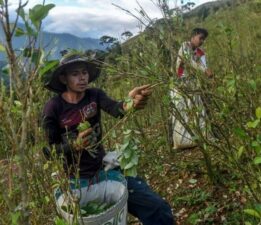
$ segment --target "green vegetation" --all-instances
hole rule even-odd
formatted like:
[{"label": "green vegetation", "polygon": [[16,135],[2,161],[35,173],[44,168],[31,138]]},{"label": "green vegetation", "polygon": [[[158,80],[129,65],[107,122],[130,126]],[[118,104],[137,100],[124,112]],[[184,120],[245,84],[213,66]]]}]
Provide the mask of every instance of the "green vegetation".
[{"label": "green vegetation", "polygon": [[[158,190],[169,199],[173,201],[173,206],[177,213],[177,217],[181,224],[248,224],[258,224],[260,212],[254,205],[260,203],[261,198],[260,161],[260,125],[259,114],[261,102],[259,91],[261,86],[260,71],[260,41],[259,34],[261,30],[259,23],[260,18],[259,1],[239,2],[234,1],[226,4],[210,3],[197,9],[199,11],[207,7],[209,14],[203,18],[201,13],[195,15],[193,11],[177,17],[172,17],[166,12],[164,18],[155,23],[151,22],[145,32],[123,44],[122,49],[123,54],[118,57],[116,65],[107,67],[107,82],[104,82],[104,88],[113,96],[124,97],[124,90],[129,89],[137,85],[147,83],[156,84],[152,99],[144,112],[136,112],[134,118],[123,126],[137,130],[141,133],[140,138],[142,148],[140,156],[139,173],[150,179]],[[206,128],[208,133],[215,131],[217,138],[211,138],[205,135],[197,122],[186,124],[187,129],[196,134],[197,141],[199,148],[181,152],[172,150],[169,120],[170,113],[181,119],[183,118],[170,100],[169,91],[173,87],[177,88],[186,99],[191,99],[193,92],[209,98],[208,109],[211,116],[206,118]],[[177,56],[177,50],[182,42],[189,39],[190,30],[195,27],[204,27],[208,29],[210,35],[204,47],[206,49],[209,67],[213,70],[215,75],[214,79],[206,79],[204,74],[196,73],[196,87],[181,86],[175,75],[175,60]],[[191,121],[197,121],[198,114],[202,109],[195,106],[189,112]],[[110,147],[120,141],[116,138],[107,142]],[[172,190],[163,191],[171,184]],[[200,190],[198,195],[191,194],[196,190]],[[255,211],[243,211],[249,207]],[[115,131],[118,138],[121,131]],[[188,182],[196,180],[195,185]],[[104,125],[110,127],[110,121]],[[195,73],[191,67],[191,75]],[[120,73],[121,80],[117,79]],[[114,85],[119,86],[115,90]]]},{"label": "green vegetation", "polygon": [[137,176],[137,167],[139,158],[138,151],[138,146],[139,142],[135,136],[135,132],[130,130],[127,130],[123,132],[124,137],[124,141],[122,145],[118,146],[118,149],[120,153],[120,166],[123,171],[125,176]]},{"label": "green vegetation", "polygon": [[85,122],[80,123],[77,128],[79,132],[82,132],[86,130],[91,127],[89,122],[87,121],[83,121]]},{"label": "green vegetation", "polygon": [[92,215],[99,214],[105,211],[114,205],[115,204],[110,204],[105,202],[93,201],[92,202],[88,202],[85,206],[81,207],[81,212],[82,216],[87,216]]},{"label": "green vegetation", "polygon": [[[94,215],[99,214],[105,211],[110,208],[115,204],[111,203],[102,202],[98,200],[94,200],[89,202],[85,205],[80,208],[80,212],[82,217],[88,217],[90,215]],[[72,207],[63,205],[62,207],[61,205],[61,209],[68,213],[73,214],[73,212]]]},{"label": "green vegetation", "polygon": [[[123,99],[134,86],[153,83],[153,94],[145,110],[133,112],[120,122],[104,114],[104,144],[107,149],[114,149],[118,145],[124,153],[124,158],[121,164],[124,169],[134,169],[130,172],[135,175],[137,167],[139,175],[148,179],[153,188],[171,203],[177,220],[181,224],[240,224],[253,225],[260,224],[261,212],[260,208],[261,194],[261,138],[260,134],[261,106],[260,92],[261,88],[260,67],[261,52],[260,1],[228,1],[224,3],[210,3],[186,14],[180,9],[169,9],[166,1],[159,1],[164,18],[158,21],[151,21],[141,9],[139,17],[147,26],[145,32],[133,38],[127,32],[125,44],[108,50],[111,54],[107,57],[102,75],[95,85],[104,89],[114,98]],[[6,34],[10,40],[16,35],[25,35],[28,40],[25,47],[21,46],[21,52],[17,53],[12,47],[11,41],[0,44],[0,51],[5,52],[9,61],[9,68],[5,70],[5,75],[8,79],[8,85],[2,83],[0,90],[0,156],[1,162],[0,167],[3,175],[0,180],[0,209],[1,213],[0,224],[67,224],[56,214],[53,196],[53,189],[59,187],[66,193],[69,185],[63,170],[63,166],[59,159],[49,162],[45,160],[41,152],[42,147],[47,145],[40,124],[42,106],[50,96],[41,86],[46,74],[51,71],[57,62],[47,60],[48,53],[37,44],[41,23],[53,5],[42,6],[38,5],[27,13],[21,5],[19,14],[26,26],[13,32],[11,26]],[[188,101],[195,93],[210,99],[208,106],[210,117],[206,117],[206,128],[208,133],[215,131],[216,137],[206,136],[197,122],[198,114],[202,109],[195,106],[188,112],[192,122],[185,125],[187,129],[196,135],[197,148],[180,151],[173,151],[169,117],[171,113],[182,120],[182,116],[171,101],[168,93],[173,87],[177,88]],[[175,63],[178,49],[181,43],[189,38],[190,30],[197,26],[208,28],[210,34],[205,45],[209,67],[214,71],[215,79],[206,79],[204,74],[196,73],[191,67],[191,74],[195,74],[196,86],[181,86],[175,74]],[[132,152],[133,148],[139,149],[139,166],[137,152]],[[5,2],[0,0],[2,10]],[[51,176],[52,172],[58,172],[56,176]]]}]

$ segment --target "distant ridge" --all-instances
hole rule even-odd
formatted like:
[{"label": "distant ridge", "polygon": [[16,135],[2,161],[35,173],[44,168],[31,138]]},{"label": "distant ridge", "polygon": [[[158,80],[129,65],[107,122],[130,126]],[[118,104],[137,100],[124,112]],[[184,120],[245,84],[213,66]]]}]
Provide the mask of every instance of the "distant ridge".
[{"label": "distant ridge", "polygon": [[[49,57],[54,58],[59,58],[60,56],[60,51],[68,48],[82,50],[96,49],[103,50],[105,49],[105,47],[99,44],[99,39],[89,38],[82,38],[66,33],[55,33],[47,32],[43,31],[41,34],[40,39],[43,44],[43,46],[45,46],[47,51],[52,50],[53,54]],[[14,37],[13,42],[14,48],[18,50],[24,46],[26,38],[22,36],[23,37]],[[1,25],[0,27],[0,42],[2,42],[4,37],[4,35]],[[6,57],[2,54],[0,54],[0,61],[4,61]],[[24,27],[23,24],[19,24],[18,26],[22,28]]]}]

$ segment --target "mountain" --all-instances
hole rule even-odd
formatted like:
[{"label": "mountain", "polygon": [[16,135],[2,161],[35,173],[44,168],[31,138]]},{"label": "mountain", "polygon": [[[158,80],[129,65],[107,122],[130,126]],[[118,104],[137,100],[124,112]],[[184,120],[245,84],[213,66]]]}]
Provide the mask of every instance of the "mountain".
[{"label": "mountain", "polygon": [[[253,17],[253,24],[259,23],[260,17],[259,15],[261,11],[261,4],[259,0],[218,0],[216,1],[207,2],[189,10],[185,10],[182,16],[183,23],[183,27],[187,29],[190,27],[190,29],[197,27],[204,27],[210,30],[217,25],[218,21],[227,24],[228,19],[227,18],[232,16],[229,14],[233,14],[241,20],[244,21],[244,16],[241,12],[237,13],[237,11],[249,12],[249,16],[246,17]],[[138,42],[139,38],[145,33],[149,34],[148,36],[153,34],[153,30],[157,30],[155,31],[158,32],[158,27],[163,26],[164,27],[166,23],[165,19],[162,18],[157,20],[151,25],[146,28],[144,32],[130,38],[122,44],[122,48],[124,52],[128,52],[131,49],[133,49],[134,44]],[[176,35],[182,37],[180,33]]]},{"label": "mountain", "polygon": [[94,49],[104,50],[105,48],[101,45],[99,43],[99,39],[87,38],[80,38],[70,34],[65,33],[59,34],[50,33],[44,32],[43,37],[44,43],[48,45],[47,50],[52,50],[54,46],[55,48],[55,58],[59,58],[60,56],[60,51],[68,48],[80,50],[96,50]]},{"label": "mountain", "polygon": [[[43,43],[42,46],[45,46],[46,53],[47,52],[51,51],[52,52],[49,58],[50,59],[56,59],[60,58],[60,51],[70,48],[70,49],[85,50],[94,50],[96,49],[101,50],[105,50],[105,47],[99,44],[99,39],[87,38],[80,38],[76,36],[70,34],[64,33],[59,33],[61,34],[46,32],[42,32],[40,36],[41,43]],[[24,47],[26,42],[26,38],[22,36],[23,37],[14,37],[13,41],[13,45],[16,51]],[[0,52],[0,79],[3,78],[5,82],[5,84],[8,80],[6,76],[2,73],[2,69],[6,64],[6,55]],[[0,27],[0,44],[2,40],[3,42],[4,37],[4,33],[1,25]],[[17,25],[21,28],[25,27],[21,24]]]},{"label": "mountain", "polygon": [[[102,50],[106,49],[101,45],[99,43],[99,39],[89,38],[80,38],[76,36],[70,34],[64,33],[59,33],[61,34],[46,32],[42,32],[40,39],[42,40],[43,46],[46,46],[47,51],[51,50],[54,52],[53,53],[50,58],[59,58],[60,56],[60,51],[68,48],[80,50],[87,50],[91,49],[92,50],[97,49]],[[13,41],[13,44],[14,48],[18,50],[23,47],[26,41],[25,37],[21,36],[23,37],[15,37]],[[0,28],[0,42],[4,38],[4,34],[1,25]],[[5,59],[5,56],[2,54],[0,54],[0,61]],[[17,25],[22,28],[25,27],[21,24]]]},{"label": "mountain", "polygon": [[216,12],[220,10],[223,10],[236,4],[237,4],[237,1],[233,0],[225,0],[219,1],[219,0],[217,1],[207,2],[198,6],[191,10],[185,13],[184,14],[184,19],[188,19],[193,17],[196,18],[200,19],[204,21],[210,14],[214,14]]}]

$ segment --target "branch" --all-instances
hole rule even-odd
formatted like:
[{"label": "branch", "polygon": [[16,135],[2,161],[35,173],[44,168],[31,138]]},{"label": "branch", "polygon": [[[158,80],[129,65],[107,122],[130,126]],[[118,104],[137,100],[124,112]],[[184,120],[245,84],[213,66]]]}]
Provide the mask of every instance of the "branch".
[{"label": "branch", "polygon": [[19,5],[17,9],[16,20],[15,18],[14,26],[11,32],[11,37],[12,37],[14,33],[17,26],[17,24],[19,17],[20,9],[23,8],[28,4],[29,0],[28,0],[23,4],[22,5],[22,0],[19,0]]},{"label": "branch", "polygon": [[130,11],[125,9],[120,6],[113,3],[111,4],[118,8],[122,10],[128,14],[135,18],[142,24],[145,26],[147,26],[141,19],[134,14],[130,12]]}]

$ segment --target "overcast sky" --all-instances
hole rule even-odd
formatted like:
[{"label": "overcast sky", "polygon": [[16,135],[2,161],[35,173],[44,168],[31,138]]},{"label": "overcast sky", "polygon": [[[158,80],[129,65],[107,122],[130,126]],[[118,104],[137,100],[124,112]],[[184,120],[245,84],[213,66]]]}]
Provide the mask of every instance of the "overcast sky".
[{"label": "overcast sky", "polygon": [[[137,20],[120,9],[112,5],[113,3],[136,14],[139,7],[136,0],[45,0],[46,4],[52,3],[57,6],[51,10],[50,13],[44,22],[44,30],[46,31],[60,33],[69,33],[81,37],[86,37],[99,38],[104,35],[113,36],[119,38],[121,33],[126,31],[130,31],[135,35],[140,29],[139,24]],[[154,3],[158,0],[139,0],[139,2],[151,18],[161,18],[161,13]],[[44,2],[41,0],[29,0],[29,7]],[[209,0],[191,0],[198,5],[208,1]],[[169,0],[170,7],[174,7],[175,3],[175,0]],[[17,4],[18,0],[8,0],[13,4],[13,8]]]}]

